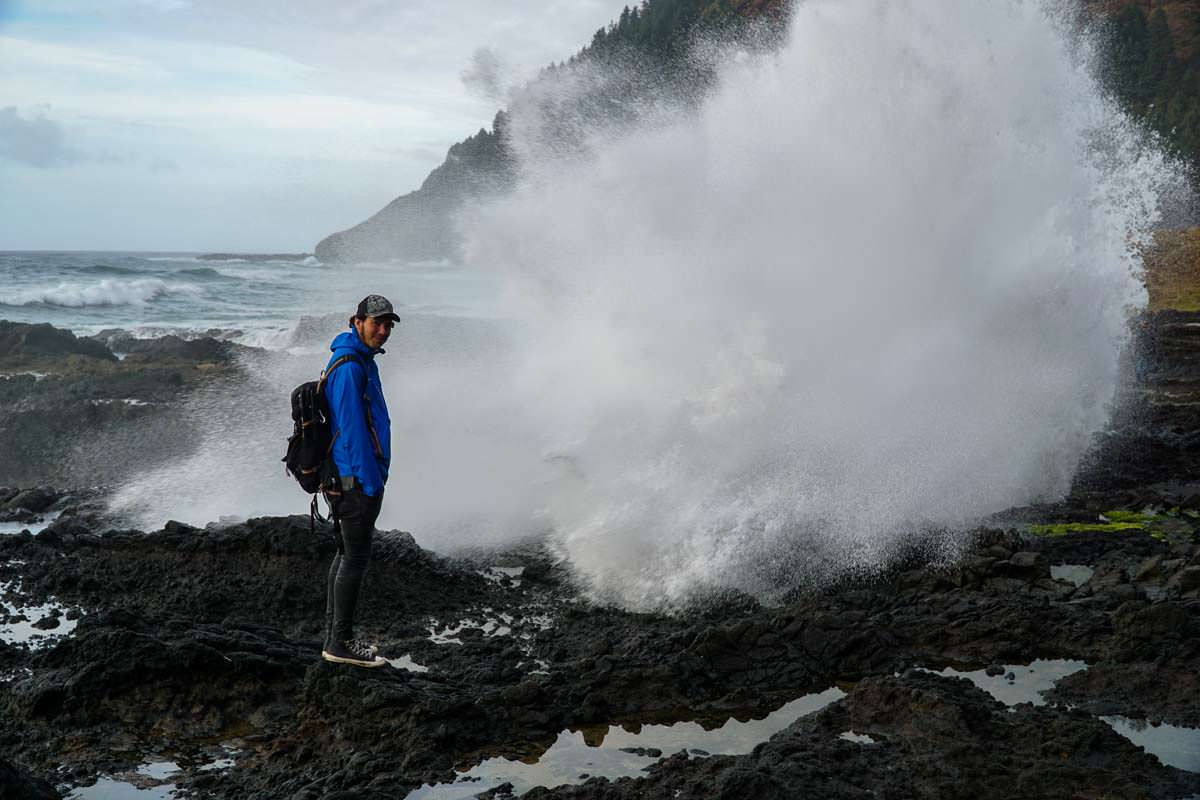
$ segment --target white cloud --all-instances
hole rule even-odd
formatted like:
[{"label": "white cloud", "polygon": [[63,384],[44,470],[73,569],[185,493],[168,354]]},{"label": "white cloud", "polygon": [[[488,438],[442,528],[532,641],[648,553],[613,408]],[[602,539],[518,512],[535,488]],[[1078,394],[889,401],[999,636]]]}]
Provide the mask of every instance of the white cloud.
[{"label": "white cloud", "polygon": [[[70,132],[70,148],[60,153],[90,154],[87,164],[57,157],[54,183],[36,179],[28,158],[21,164],[9,156],[1,194],[22,193],[24,205],[55,211],[22,219],[0,213],[0,247],[41,246],[69,229],[72,247],[86,248],[89,229],[113,248],[114,229],[88,221],[95,211],[70,221],[73,206],[54,205],[67,192],[80,198],[80,209],[108,202],[98,188],[123,194],[121,208],[137,216],[139,237],[157,247],[173,246],[161,237],[180,236],[180,197],[217,198],[231,221],[254,219],[266,197],[280,204],[270,247],[280,247],[292,218],[292,246],[309,246],[326,233],[364,219],[394,197],[415,188],[453,144],[491,122],[506,83],[524,80],[550,61],[566,59],[620,8],[610,0],[406,0],[400,3],[371,0],[206,0],[202,4],[170,0],[40,0],[24,4],[0,2],[0,103],[23,110],[19,120],[30,123],[29,108],[51,105],[57,133]],[[487,91],[472,94],[462,82],[463,69],[473,69]],[[288,213],[287,204],[304,205],[304,213]],[[493,63],[482,65],[476,53],[488,53]],[[131,186],[130,168],[145,177]],[[220,249],[221,241],[209,239],[204,246]]]},{"label": "white cloud", "polygon": [[76,15],[120,17],[131,12],[143,11],[160,12],[172,12],[190,8],[193,4],[187,0],[106,0],[100,4],[93,0],[38,0],[38,9],[44,12],[51,12],[63,15]]},{"label": "white cloud", "polygon": [[151,63],[119,53],[111,53],[95,49],[54,42],[29,40],[8,36],[0,36],[0,64],[5,65],[5,73],[11,79],[16,79],[24,72],[37,70],[60,74],[64,73],[94,77],[143,77],[154,68]]}]

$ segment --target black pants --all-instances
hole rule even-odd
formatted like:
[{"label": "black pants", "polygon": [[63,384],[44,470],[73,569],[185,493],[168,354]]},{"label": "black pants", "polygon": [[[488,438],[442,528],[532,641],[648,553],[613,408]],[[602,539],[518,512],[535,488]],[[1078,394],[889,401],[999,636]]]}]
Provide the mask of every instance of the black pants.
[{"label": "black pants", "polygon": [[327,580],[327,639],[346,641],[352,638],[355,613],[361,586],[371,555],[374,526],[380,512],[383,496],[382,490],[374,497],[365,495],[360,488],[343,491],[340,496],[331,496],[331,507],[336,520],[335,533],[338,544],[338,552],[332,561]]}]

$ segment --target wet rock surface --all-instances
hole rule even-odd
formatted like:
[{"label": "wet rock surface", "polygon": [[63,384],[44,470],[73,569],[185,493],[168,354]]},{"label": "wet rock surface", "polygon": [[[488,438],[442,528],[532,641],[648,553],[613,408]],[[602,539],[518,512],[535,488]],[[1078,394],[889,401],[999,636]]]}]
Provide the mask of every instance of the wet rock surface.
[{"label": "wet rock surface", "polygon": [[54,787],[45,781],[35,778],[19,768],[4,760],[0,759],[0,797],[27,800],[57,800],[60,796]]},{"label": "wet rock surface", "polygon": [[[174,524],[155,532],[89,530],[85,516],[67,516],[40,534],[0,537],[0,582],[19,582],[23,598],[82,609],[77,628],[49,648],[0,650],[0,746],[8,757],[42,777],[68,781],[132,769],[148,753],[204,765],[204,749],[216,741],[236,741],[235,765],[225,770],[186,769],[175,782],[204,796],[326,797],[340,790],[396,797],[422,784],[453,780],[453,768],[498,752],[537,756],[561,730],[603,722],[715,717],[755,708],[767,711],[791,697],[841,681],[852,687],[846,700],[796,724],[748,757],[670,757],[643,781],[590,782],[561,796],[792,796],[798,784],[831,798],[890,790],[895,797],[1001,796],[1017,784],[1025,797],[1069,790],[1085,797],[1105,786],[1115,797],[1177,797],[1200,789],[1200,775],[1167,768],[1121,739],[1093,715],[1115,713],[1195,726],[1200,610],[1195,590],[1165,590],[1200,552],[1142,537],[1091,540],[1095,563],[1144,574],[1142,583],[1108,580],[1079,587],[1014,563],[1050,561],[1059,547],[1080,550],[1076,536],[1037,541],[1012,532],[980,531],[972,556],[949,568],[919,567],[798,597],[787,606],[672,616],[640,615],[578,603],[566,575],[534,547],[522,552],[528,575],[499,581],[482,564],[443,559],[421,550],[402,532],[380,532],[359,628],[391,657],[407,655],[428,673],[395,668],[367,671],[320,662],[324,572],[334,551],[331,536],[302,517],[256,519],[240,525],[200,529]],[[1053,695],[1079,706],[1018,707],[1011,715],[966,682],[906,671],[911,666],[1024,664],[1036,656],[1083,659],[1093,666],[1060,682]],[[1168,566],[1147,572],[1144,538]],[[864,746],[837,738],[849,729],[881,742]]]},{"label": "wet rock surface", "polygon": [[0,409],[0,442],[4,443],[4,458],[0,458],[0,485],[31,487],[43,484],[78,486],[111,485],[127,477],[131,465],[144,466],[186,454],[195,437],[186,414],[180,413],[182,402],[200,387],[218,386],[221,380],[236,380],[258,352],[211,336],[188,340],[169,335],[153,339],[135,339],[123,331],[106,331],[92,338],[81,338],[47,324],[26,324],[0,320]]},{"label": "wet rock surface", "polygon": [[[593,780],[582,786],[529,792],[527,798],[618,798],[641,797],[708,798],[789,798],[800,796],[860,798],[1059,798],[1065,796],[1134,798],[1185,795],[1200,786],[1200,775],[1167,769],[1104,724],[1086,714],[1022,705],[1011,712],[967,681],[912,671],[900,675],[865,678],[842,700],[817,713],[802,718],[747,756],[698,759],[680,753],[659,763],[646,779]],[[870,741],[850,741],[840,735],[850,730]]]},{"label": "wet rock surface", "polygon": [[[1200,727],[1200,490],[1183,468],[1198,458],[1189,433],[1191,409],[1160,387],[1191,374],[1163,356],[1143,369],[1137,430],[1105,435],[1073,496],[1059,504],[1012,510],[967,535],[962,555],[950,562],[930,558],[918,544],[887,573],[818,587],[799,587],[778,607],[764,607],[746,597],[717,597],[673,614],[635,614],[582,599],[570,575],[538,542],[452,559],[425,552],[403,531],[380,531],[360,610],[359,634],[377,642],[394,664],[372,671],[321,662],[326,571],[335,549],[330,531],[301,516],[195,528],[173,522],[154,532],[115,529],[92,493],[27,483],[0,490],[0,513],[60,514],[43,532],[0,536],[0,586],[12,607],[58,604],[44,644],[0,641],[0,759],[0,781],[43,781],[65,791],[166,758],[180,766],[171,783],[195,797],[268,798],[401,797],[419,786],[454,780],[456,771],[495,754],[536,759],[563,730],[592,731],[598,726],[764,715],[790,699],[837,684],[848,694],[820,711],[803,716],[746,755],[664,754],[642,778],[581,779],[576,786],[532,790],[527,797],[1082,797],[1179,798],[1200,792],[1200,774],[1169,767],[1114,732],[1098,715],[1116,715]],[[1089,666],[1058,681],[1043,704],[1005,707],[969,682],[921,671],[950,665],[994,674],[1038,658],[1075,659]],[[1061,564],[1088,568],[1078,582],[1054,577]],[[1130,470],[1108,481],[1118,461]]]},{"label": "wet rock surface", "polygon": [[118,359],[105,345],[87,338],[77,338],[72,332],[56,328],[49,324],[28,324],[0,320],[0,358],[9,364],[37,366],[43,359],[66,356],[79,356],[112,362]]}]

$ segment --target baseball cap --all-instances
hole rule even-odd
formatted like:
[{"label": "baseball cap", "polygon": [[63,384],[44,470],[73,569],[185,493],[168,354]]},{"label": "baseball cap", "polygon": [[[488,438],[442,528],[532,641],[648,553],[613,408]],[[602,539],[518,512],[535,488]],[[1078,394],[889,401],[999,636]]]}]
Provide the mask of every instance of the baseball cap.
[{"label": "baseball cap", "polygon": [[374,318],[386,317],[390,318],[395,322],[399,322],[400,318],[395,312],[392,303],[381,295],[371,294],[362,299],[358,305],[355,316],[361,318],[369,317]]}]

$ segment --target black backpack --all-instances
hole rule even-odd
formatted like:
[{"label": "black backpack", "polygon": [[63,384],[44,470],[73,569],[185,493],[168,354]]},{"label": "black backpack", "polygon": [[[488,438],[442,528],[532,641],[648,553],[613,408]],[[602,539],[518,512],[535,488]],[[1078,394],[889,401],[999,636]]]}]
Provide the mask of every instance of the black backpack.
[{"label": "black backpack", "polygon": [[362,360],[355,355],[346,355],[335,360],[321,376],[319,380],[306,382],[296,387],[291,394],[291,404],[294,429],[288,440],[286,454],[281,460],[286,464],[286,472],[294,477],[305,492],[315,495],[333,474],[329,457],[334,437],[331,430],[329,407],[322,391],[325,381],[336,368],[349,361],[354,361],[363,366]]}]

